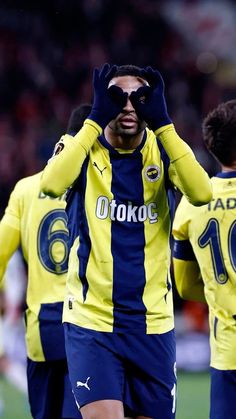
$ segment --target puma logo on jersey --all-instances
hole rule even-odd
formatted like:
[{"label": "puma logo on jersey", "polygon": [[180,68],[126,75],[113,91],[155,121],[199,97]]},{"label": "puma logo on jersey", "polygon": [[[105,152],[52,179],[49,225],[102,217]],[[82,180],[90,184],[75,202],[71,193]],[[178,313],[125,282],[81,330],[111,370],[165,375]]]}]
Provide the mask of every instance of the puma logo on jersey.
[{"label": "puma logo on jersey", "polygon": [[101,170],[98,166],[96,162],[93,162],[93,166],[96,167],[99,172],[100,172],[101,176],[103,176],[103,171],[108,167],[105,167]]},{"label": "puma logo on jersey", "polygon": [[68,299],[68,306],[69,310],[72,310],[73,308],[73,304],[75,300],[75,298],[71,296],[69,296]]},{"label": "puma logo on jersey", "polygon": [[85,382],[77,381],[76,383],[76,387],[84,387],[88,389],[90,392],[90,387],[88,386],[88,382],[90,378],[91,377],[87,377],[86,381]]},{"label": "puma logo on jersey", "polygon": [[134,205],[130,202],[127,204],[122,203],[118,205],[115,199],[110,200],[105,196],[101,196],[97,199],[96,210],[96,216],[100,219],[105,219],[108,217],[113,221],[124,221],[137,223],[138,222],[143,222],[149,220],[150,224],[158,222],[157,202],[152,202],[146,205],[144,204],[140,206]]},{"label": "puma logo on jersey", "polygon": [[53,153],[53,156],[57,155],[63,150],[65,146],[63,142],[58,142],[55,146]]}]

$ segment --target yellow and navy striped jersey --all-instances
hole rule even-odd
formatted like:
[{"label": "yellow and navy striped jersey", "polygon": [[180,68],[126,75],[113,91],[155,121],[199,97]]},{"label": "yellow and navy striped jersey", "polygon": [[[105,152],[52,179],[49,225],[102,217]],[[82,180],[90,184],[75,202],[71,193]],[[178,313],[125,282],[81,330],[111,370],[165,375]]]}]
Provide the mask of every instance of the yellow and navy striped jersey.
[{"label": "yellow and navy striped jersey", "polygon": [[[67,209],[70,235],[73,245],[70,253],[67,286],[67,294],[64,306],[63,320],[84,327],[104,332],[140,331],[146,333],[163,333],[174,328],[171,278],[169,273],[170,257],[170,237],[171,223],[174,207],[174,184],[185,189],[174,166],[170,161],[163,147],[152,131],[146,129],[141,143],[132,153],[116,150],[101,136],[95,141],[82,165],[78,179],[69,193]],[[185,156],[178,160],[178,165],[184,167],[191,154],[186,144]],[[50,163],[47,169],[47,180],[50,179]],[[53,180],[47,188],[53,191]],[[59,187],[55,184],[55,190],[59,191]],[[66,144],[62,153],[66,153]],[[186,188],[186,193],[192,194]],[[193,178],[195,173],[193,168]]]},{"label": "yellow and navy striped jersey", "polygon": [[[12,192],[4,215],[1,221],[1,226],[4,234],[18,237],[13,246],[20,245],[28,268],[28,277],[26,301],[27,305],[26,314],[26,341],[28,357],[32,360],[37,361],[60,359],[65,358],[64,341],[62,322],[62,312],[65,289],[65,284],[68,265],[68,240],[67,219],[65,211],[65,198],[51,198],[43,194],[39,189],[41,173],[37,174],[23,179],[18,182]],[[9,246],[9,254],[12,251]]]},{"label": "yellow and navy striped jersey", "polygon": [[212,178],[213,190],[213,199],[209,204],[197,208],[188,203],[183,197],[177,209],[173,226],[173,234],[175,239],[173,257],[185,261],[197,260],[204,283],[205,297],[209,307],[210,340],[211,352],[211,366],[221,370],[236,369],[236,274],[236,172],[220,173]]}]

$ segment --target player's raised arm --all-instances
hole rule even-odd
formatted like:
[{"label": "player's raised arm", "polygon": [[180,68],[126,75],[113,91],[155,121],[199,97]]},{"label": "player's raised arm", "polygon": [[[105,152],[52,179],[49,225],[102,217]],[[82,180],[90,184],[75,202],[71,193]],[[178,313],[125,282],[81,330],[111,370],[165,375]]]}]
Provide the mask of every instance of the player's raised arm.
[{"label": "player's raised arm", "polygon": [[61,140],[58,144],[58,152],[53,159],[50,159],[49,163],[44,170],[41,181],[41,188],[44,193],[54,197],[62,195],[74,182],[80,173],[82,165],[87,156],[90,149],[110,120],[117,116],[126,102],[127,96],[119,87],[113,86],[108,89],[109,82],[116,71],[117,67],[105,64],[101,70],[95,69],[93,76],[94,99],[92,109],[81,130],[73,137],[67,135],[63,136]]},{"label": "player's raised arm", "polygon": [[55,145],[55,154],[49,161],[42,174],[40,185],[42,192],[53,197],[61,196],[73,183],[79,175],[83,163],[87,155],[88,151],[94,142],[102,132],[101,128],[90,119],[85,120],[84,125],[80,131],[73,137],[67,134],[61,137],[60,141]]},{"label": "player's raised arm", "polygon": [[139,88],[136,92],[132,92],[130,98],[139,116],[146,121],[149,126],[160,140],[164,147],[170,159],[171,166],[170,175],[172,181],[175,185],[187,198],[193,205],[201,205],[209,202],[212,197],[212,190],[210,180],[206,172],[198,162],[189,146],[179,137],[171,120],[168,114],[164,93],[164,82],[159,72],[154,70],[148,66],[144,71],[146,78],[149,79],[150,86],[146,86]]}]

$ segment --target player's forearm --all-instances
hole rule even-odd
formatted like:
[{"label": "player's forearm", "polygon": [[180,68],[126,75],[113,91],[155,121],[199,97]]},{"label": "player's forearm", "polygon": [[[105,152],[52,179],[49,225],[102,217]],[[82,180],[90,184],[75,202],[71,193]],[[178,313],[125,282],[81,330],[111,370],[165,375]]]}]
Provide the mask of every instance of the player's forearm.
[{"label": "player's forearm", "polygon": [[91,120],[87,119],[82,128],[74,137],[67,135],[64,136],[64,142],[62,143],[64,147],[61,152],[50,160],[43,172],[40,185],[42,191],[46,194],[55,197],[60,196],[72,185],[79,175],[83,164],[87,156],[90,149],[102,131],[102,130],[98,124]]},{"label": "player's forearm", "polygon": [[190,203],[194,205],[202,205],[208,203],[212,198],[212,188],[210,180],[206,172],[198,162],[195,157],[190,147],[180,138],[176,132],[173,123],[157,130],[155,133],[162,143],[169,157],[174,170],[177,175],[174,181],[175,184],[178,188],[187,198]]},{"label": "player's forearm", "polygon": [[6,270],[7,265],[11,257],[18,247],[20,242],[20,235],[19,231],[9,226],[4,224],[1,221],[0,226],[0,283],[3,279],[3,277]]},{"label": "player's forearm", "polygon": [[174,277],[177,290],[181,298],[185,299],[185,300],[202,302],[206,303],[204,291],[204,285],[202,280],[197,262],[193,261],[189,261],[181,260],[174,258],[173,259],[174,273]]}]

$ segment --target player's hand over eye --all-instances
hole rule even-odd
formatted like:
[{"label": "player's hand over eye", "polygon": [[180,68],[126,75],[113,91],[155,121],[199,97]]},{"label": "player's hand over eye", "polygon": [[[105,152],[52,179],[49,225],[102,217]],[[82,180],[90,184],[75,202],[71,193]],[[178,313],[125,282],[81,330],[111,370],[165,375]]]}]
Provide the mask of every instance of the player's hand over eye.
[{"label": "player's hand over eye", "polygon": [[113,77],[117,69],[116,65],[111,66],[105,63],[101,70],[95,69],[93,73],[93,78],[94,98],[91,112],[88,118],[93,120],[104,129],[108,123],[118,115],[122,110],[126,104],[128,94],[126,93],[119,87],[114,85],[108,88],[109,82]]},{"label": "player's hand over eye", "polygon": [[150,67],[147,67],[143,72],[143,77],[149,81],[150,86],[144,86],[140,87],[137,91],[132,92],[130,96],[130,100],[139,118],[145,121],[152,130],[155,131],[159,128],[166,125],[171,124],[172,122],[168,114],[166,102],[164,94],[164,82],[161,75],[158,70],[154,70]]}]

